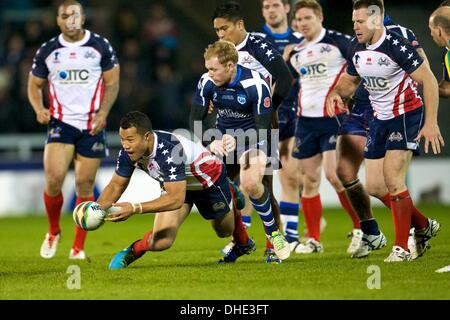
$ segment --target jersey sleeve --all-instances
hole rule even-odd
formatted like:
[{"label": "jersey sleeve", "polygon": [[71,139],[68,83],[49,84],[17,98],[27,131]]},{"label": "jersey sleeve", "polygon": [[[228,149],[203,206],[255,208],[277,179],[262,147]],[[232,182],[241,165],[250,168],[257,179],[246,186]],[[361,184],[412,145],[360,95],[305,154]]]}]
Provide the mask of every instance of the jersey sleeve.
[{"label": "jersey sleeve", "polygon": [[115,67],[115,66],[119,64],[118,58],[116,53],[109,41],[109,40],[105,38],[101,38],[99,41],[101,48],[102,57],[100,62],[100,66],[101,66],[103,72],[108,71]]},{"label": "jersey sleeve", "polygon": [[357,44],[357,40],[355,38],[350,41],[348,52],[349,58],[347,61],[348,65],[346,71],[349,75],[354,76],[359,76],[355,66],[355,62],[357,64],[360,58],[355,48],[356,48]]},{"label": "jersey sleeve", "polygon": [[130,178],[135,170],[135,166],[129,157],[127,152],[123,149],[122,148],[119,152],[117,159],[116,169],[115,170],[116,174],[122,177],[126,178]]},{"label": "jersey sleeve", "polygon": [[31,71],[33,75],[40,78],[47,79],[49,74],[49,70],[47,66],[45,61],[49,54],[45,44],[37,51],[33,60],[32,69]]},{"label": "jersey sleeve", "polygon": [[352,49],[351,51],[352,44],[351,37],[348,35],[340,33],[336,33],[335,37],[334,35],[334,40],[338,48],[342,55],[347,61],[348,63],[352,58]]},{"label": "jersey sleeve", "polygon": [[404,38],[398,36],[391,32],[392,37],[387,41],[389,41],[390,53],[391,57],[406,73],[410,74],[417,70],[424,61],[422,57],[418,53],[410,42]]},{"label": "jersey sleeve", "polygon": [[406,29],[406,33],[407,37],[406,37],[413,47],[416,49],[422,48],[422,47],[413,31],[409,29]]},{"label": "jersey sleeve", "polygon": [[209,106],[210,101],[213,99],[213,83],[205,73],[201,78],[198,83],[196,92],[193,99],[193,106],[201,106],[205,107]]}]

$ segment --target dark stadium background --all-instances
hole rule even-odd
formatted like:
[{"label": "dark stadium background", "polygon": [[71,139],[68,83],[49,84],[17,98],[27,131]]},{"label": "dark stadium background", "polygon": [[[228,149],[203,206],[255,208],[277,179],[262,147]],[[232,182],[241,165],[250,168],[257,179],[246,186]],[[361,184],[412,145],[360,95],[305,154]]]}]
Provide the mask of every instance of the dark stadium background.
[{"label": "dark stadium background", "polygon": [[[212,26],[211,17],[214,7],[224,1],[196,0],[133,1],[117,0],[80,0],[87,12],[87,28],[110,39],[119,56],[121,67],[121,85],[119,97],[109,117],[107,130],[113,131],[117,130],[119,118],[130,110],[137,109],[148,113],[157,129],[173,129],[187,126],[188,112],[192,95],[201,74],[205,71],[202,57],[205,46],[216,39]],[[0,0],[0,134],[45,132],[45,127],[36,124],[35,115],[26,98],[26,83],[33,56],[40,45],[59,33],[55,22],[56,8],[60,1],[42,0]],[[386,0],[385,4],[389,15],[400,24],[413,29],[426,52],[438,81],[442,78],[441,51],[433,42],[428,31],[428,16],[442,1],[400,1]],[[351,1],[321,0],[325,18],[325,27],[352,34],[351,11]],[[246,19],[247,31],[258,30],[263,24],[259,0],[240,0]],[[442,133],[450,144],[450,130],[447,125],[450,119],[449,100],[441,99],[439,116]],[[443,155],[450,156],[450,148],[445,148]]]}]

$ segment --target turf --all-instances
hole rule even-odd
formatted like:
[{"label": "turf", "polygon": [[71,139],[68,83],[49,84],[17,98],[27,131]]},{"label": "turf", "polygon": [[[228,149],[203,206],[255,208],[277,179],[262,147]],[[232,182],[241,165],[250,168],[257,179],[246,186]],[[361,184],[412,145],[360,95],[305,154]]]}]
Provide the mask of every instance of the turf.
[{"label": "turf", "polygon": [[[62,219],[63,237],[55,259],[45,260],[39,257],[39,249],[48,224],[46,218],[41,216],[31,216],[24,218],[6,218],[0,220],[2,249],[0,253],[0,299],[148,299],[201,300],[280,299],[284,300],[311,299],[450,299],[450,273],[438,274],[433,271],[450,263],[450,221],[449,208],[435,206],[421,207],[428,215],[438,218],[442,225],[439,235],[430,242],[432,248],[420,259],[407,263],[386,264],[382,260],[389,254],[393,240],[393,228],[390,215],[386,209],[377,209],[375,213],[382,229],[388,238],[388,247],[372,253],[369,258],[358,260],[350,259],[345,251],[350,240],[345,237],[351,227],[350,220],[342,210],[326,210],[324,215],[329,224],[322,236],[325,253],[305,256],[293,255],[281,265],[268,265],[263,260],[264,240],[261,224],[255,215],[253,226],[248,231],[258,244],[255,252],[238,260],[235,264],[218,265],[214,262],[220,257],[219,250],[229,240],[217,238],[209,224],[197,214],[191,214],[180,230],[174,246],[169,251],[148,253],[126,269],[111,271],[106,268],[113,255],[143,235],[152,225],[152,215],[136,216],[125,222],[115,224],[109,223],[88,235],[86,250],[90,261],[74,262],[67,258],[73,237],[71,216],[66,214]],[[69,289],[67,284],[72,278],[70,265],[78,265],[80,269],[80,289]],[[368,278],[374,275],[370,271],[373,266],[380,269],[380,289],[367,289]]]}]

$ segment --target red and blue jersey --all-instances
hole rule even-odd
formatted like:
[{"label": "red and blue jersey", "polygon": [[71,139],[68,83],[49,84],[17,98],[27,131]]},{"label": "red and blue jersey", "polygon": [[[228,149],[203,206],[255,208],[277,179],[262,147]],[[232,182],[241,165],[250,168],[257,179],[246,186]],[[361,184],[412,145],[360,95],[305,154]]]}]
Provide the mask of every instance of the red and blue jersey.
[{"label": "red and blue jersey", "polygon": [[[408,40],[415,49],[422,48],[415,35],[413,31],[395,23],[391,19],[387,14],[384,20],[384,24],[388,30],[396,33],[404,38]],[[363,81],[358,87],[353,97],[355,106],[359,111],[356,112],[360,113],[366,112],[361,108],[371,108],[370,105],[369,92],[365,89]]]},{"label": "red and blue jersey", "polygon": [[[295,46],[290,54],[289,62],[291,67],[298,76],[300,84],[300,89],[298,102],[299,116],[312,117],[329,117],[326,105],[326,100],[330,92],[336,85],[340,77],[344,72],[347,66],[348,61],[351,57],[348,49],[350,45],[351,37],[336,31],[323,28],[318,38],[310,42],[304,38]],[[336,108],[336,114],[340,114],[343,112]]]},{"label": "red and blue jersey", "polygon": [[409,75],[419,68],[424,61],[417,52],[411,43],[397,33],[391,31],[384,27],[382,36],[376,43],[370,44],[362,44],[357,42],[356,38],[352,40],[351,54],[352,58],[347,69],[347,73],[354,76],[359,76],[364,82],[365,89],[369,92],[369,96],[372,107],[374,111],[374,117],[381,120],[388,120],[405,113],[419,108],[423,105],[422,100],[417,92],[417,84]]},{"label": "red and blue jersey", "polygon": [[115,172],[120,176],[130,179],[136,167],[141,169],[162,185],[166,182],[174,182],[187,180],[187,190],[202,190],[211,187],[221,176],[224,171],[224,167],[221,161],[204,147],[200,143],[196,143],[178,134],[155,130],[153,133],[154,137],[154,145],[152,154],[148,157],[143,157],[137,161],[133,162],[126,151],[123,148],[119,153]]},{"label": "red and blue jersey", "polygon": [[34,76],[48,80],[50,104],[49,109],[52,116],[61,121],[82,130],[91,130],[93,118],[100,108],[104,90],[104,85],[102,73],[111,69],[118,64],[117,55],[107,39],[85,29],[85,37],[77,42],[71,43],[64,40],[62,34],[43,44],[35,55],[31,72]]}]

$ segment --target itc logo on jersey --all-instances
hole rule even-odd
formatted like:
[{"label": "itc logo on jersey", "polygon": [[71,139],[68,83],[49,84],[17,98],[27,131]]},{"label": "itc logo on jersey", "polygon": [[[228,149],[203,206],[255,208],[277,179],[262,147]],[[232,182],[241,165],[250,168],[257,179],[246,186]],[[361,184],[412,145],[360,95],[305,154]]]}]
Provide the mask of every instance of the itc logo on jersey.
[{"label": "itc logo on jersey", "polygon": [[365,88],[370,91],[385,91],[390,90],[390,84],[389,80],[383,77],[369,76],[365,76],[367,77],[362,77],[365,83],[364,84]]},{"label": "itc logo on jersey", "polygon": [[90,73],[89,70],[85,69],[69,69],[65,70],[60,70],[57,72],[58,78],[60,84],[88,84],[89,80]]},{"label": "itc logo on jersey", "polygon": [[320,78],[326,77],[328,69],[327,68],[327,63],[318,63],[316,64],[312,64],[304,66],[301,67],[299,71],[302,77],[306,77],[315,79]]}]

